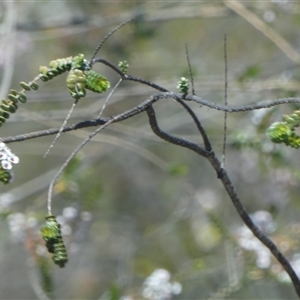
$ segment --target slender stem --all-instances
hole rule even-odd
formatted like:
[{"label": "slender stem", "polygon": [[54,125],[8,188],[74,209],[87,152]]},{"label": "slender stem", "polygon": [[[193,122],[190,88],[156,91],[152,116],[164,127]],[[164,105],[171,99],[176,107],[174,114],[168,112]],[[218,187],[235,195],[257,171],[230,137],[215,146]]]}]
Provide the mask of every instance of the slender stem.
[{"label": "slender stem", "polygon": [[111,97],[123,80],[121,77],[119,80],[112,89],[105,100],[104,104],[102,105],[101,109],[97,118],[98,119],[102,116],[103,112],[105,109]]},{"label": "slender stem", "polygon": [[128,23],[134,20],[136,18],[132,18],[120,24],[107,34],[100,43],[95,50],[91,58],[89,66],[91,68],[94,62],[94,59],[98,52],[101,48],[107,39],[122,27]]},{"label": "slender stem", "polygon": [[48,193],[47,201],[47,205],[48,215],[52,215],[52,200],[53,188],[56,182],[61,175],[64,170],[70,162],[76,155],[84,146],[87,143],[98,133],[102,130],[109,125],[114,122],[114,119],[112,119],[107,122],[98,128],[83,141],[69,156],[60,168],[53,178],[49,186]]},{"label": "slender stem", "polygon": [[[224,85],[225,83],[224,90],[224,103],[226,107],[228,104],[227,99],[228,81],[227,75],[228,71],[227,62],[227,44],[226,33],[224,36],[224,53],[225,71],[225,76]],[[224,124],[223,122],[224,128],[223,142],[222,159],[222,166],[225,167],[226,146],[227,132],[227,111],[225,111],[224,114]]]},{"label": "slender stem", "polygon": [[45,159],[48,155],[54,146],[59,137],[63,131],[76,105],[78,101],[77,99],[72,105],[67,115],[60,128],[51,144],[46,151],[43,157]]},{"label": "slender stem", "polygon": [[189,53],[187,44],[185,44],[185,49],[186,55],[188,66],[189,74],[191,82],[192,94],[193,95],[197,94],[195,92],[194,81],[192,69],[190,61]]},{"label": "slender stem", "polygon": [[[84,140],[69,156],[60,168],[53,178],[49,186],[48,192],[47,203],[47,207],[48,215],[52,215],[52,201],[53,189],[56,182],[61,175],[63,171],[70,162],[83,147],[97,134],[106,127],[112,123],[124,118],[124,113],[123,113],[111,118],[105,123],[99,127]],[[151,98],[144,102],[148,105],[138,106],[134,108],[136,112],[139,112],[144,111],[151,103],[156,101],[156,99],[152,97],[149,97]],[[128,111],[128,117],[132,116],[135,112],[133,111]]]}]

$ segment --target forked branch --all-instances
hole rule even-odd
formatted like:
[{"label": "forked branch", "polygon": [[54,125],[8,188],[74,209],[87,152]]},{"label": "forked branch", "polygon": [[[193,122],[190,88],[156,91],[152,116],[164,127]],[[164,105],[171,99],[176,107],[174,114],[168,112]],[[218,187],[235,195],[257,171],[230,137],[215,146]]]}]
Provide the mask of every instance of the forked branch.
[{"label": "forked branch", "polygon": [[252,220],[246,210],[239,198],[236,192],[225,168],[222,167],[221,163],[216,156],[213,150],[208,151],[194,143],[185,139],[171,135],[162,130],[158,125],[155,112],[152,106],[149,106],[146,111],[148,115],[150,125],[153,132],[162,139],[170,143],[190,149],[208,160],[216,171],[218,179],[220,179],[227,193],[241,218],[246,225],[259,240],[267,247],[289,275],[292,281],[297,294],[300,298],[300,280],[289,262],[279,249],[260,229]]}]

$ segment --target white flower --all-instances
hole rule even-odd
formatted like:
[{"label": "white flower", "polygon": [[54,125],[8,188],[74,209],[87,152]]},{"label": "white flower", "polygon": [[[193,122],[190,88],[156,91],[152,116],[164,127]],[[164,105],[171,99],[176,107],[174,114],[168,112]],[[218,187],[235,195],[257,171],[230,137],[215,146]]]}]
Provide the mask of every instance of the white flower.
[{"label": "white flower", "polygon": [[7,154],[3,151],[0,151],[0,160],[5,160],[7,158]]},{"label": "white flower", "polygon": [[11,152],[11,150],[2,142],[0,142],[0,159],[1,165],[4,170],[8,170],[12,169],[12,164],[18,164],[19,162],[19,158]]},{"label": "white flower", "polygon": [[13,163],[16,164],[20,163],[19,162],[19,158],[15,155],[12,154],[12,155],[7,158],[7,160],[8,160]]},{"label": "white flower", "polygon": [[12,165],[9,161],[5,160],[1,160],[1,165],[3,169],[8,170],[12,169]]}]

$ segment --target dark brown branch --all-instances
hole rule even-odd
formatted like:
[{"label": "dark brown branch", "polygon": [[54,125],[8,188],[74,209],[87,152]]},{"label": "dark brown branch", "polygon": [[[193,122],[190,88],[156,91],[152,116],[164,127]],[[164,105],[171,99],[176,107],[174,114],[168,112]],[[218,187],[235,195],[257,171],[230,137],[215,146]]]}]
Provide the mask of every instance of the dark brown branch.
[{"label": "dark brown branch", "polygon": [[137,82],[141,83],[159,91],[164,92],[169,92],[168,90],[156,84],[143,79],[134,77],[130,75],[124,73],[117,67],[105,59],[98,58],[93,60],[93,64],[99,62],[109,67],[113,70],[118,74],[119,74],[122,79],[125,80]]},{"label": "dark brown branch", "polygon": [[194,112],[182,99],[178,98],[176,98],[176,101],[180,103],[190,115],[197,127],[197,128],[201,134],[202,137],[204,142],[205,148],[208,151],[212,150],[211,149],[211,145],[206,133],[200,121],[197,117]]},{"label": "dark brown branch", "polygon": [[[112,119],[114,119],[114,122],[119,122],[125,120],[134,116],[144,111],[150,104],[154,103],[160,99],[160,95],[153,95],[143,102],[137,106],[118,115],[107,118],[103,118],[87,121],[80,122],[75,124],[71,125],[65,127],[62,132],[66,132],[88,127],[92,127],[96,126],[103,125]],[[20,142],[29,139],[56,134],[59,130],[59,128],[52,128],[54,129],[49,129],[16,136],[3,138],[1,140],[5,143]]]},{"label": "dark brown branch", "polygon": [[213,152],[207,158],[210,162],[214,169],[217,171],[218,177],[221,181],[238,213],[245,224],[252,232],[271,252],[284,269],[288,274],[292,281],[297,294],[300,299],[300,281],[297,275],[288,260],[270,238],[265,235],[259,228],[256,224],[254,224],[251,218],[247,212],[239,198],[225,169],[221,167],[221,164]]},{"label": "dark brown branch", "polygon": [[291,97],[274,100],[268,100],[257,104],[253,104],[238,106],[233,106],[223,105],[217,104],[207,100],[201,98],[195,95],[184,95],[184,99],[181,94],[178,94],[170,92],[166,89],[154,83],[138,78],[123,73],[120,69],[104,59],[97,58],[92,61],[99,62],[104,64],[109,67],[121,76],[122,79],[141,83],[162,92],[165,92],[165,96],[160,97],[165,98],[171,97],[175,99],[175,97],[183,98],[184,100],[191,101],[195,102],[203,106],[206,106],[210,108],[226,112],[237,112],[250,111],[258,109],[268,108],[279,105],[284,104],[292,103],[296,103],[300,104],[300,98],[291,98]]},{"label": "dark brown branch", "polygon": [[[249,111],[257,109],[267,108],[283,104],[292,103],[300,103],[300,98],[284,98],[272,101],[266,101],[259,104],[254,104],[243,106],[229,106],[219,105],[200,98],[196,96],[183,95],[178,93],[165,92],[165,93],[153,95],[139,105],[119,115],[115,122],[119,122],[129,118],[145,110],[150,104],[162,99],[172,98],[179,102],[182,106],[183,100],[193,101],[205,106],[222,111],[233,112]],[[10,137],[2,138],[3,142],[8,143],[16,142],[39,137],[44,136],[52,135],[57,133],[59,129],[54,127],[53,129],[49,129],[16,136]],[[63,132],[66,132],[82,128],[95,126],[102,125],[107,122],[110,118],[105,119],[99,119],[86,121],[71,125],[64,128]],[[204,140],[205,146],[207,150],[208,148],[207,139],[200,128],[197,123],[196,123],[199,130]],[[193,118],[194,122],[196,120]]]},{"label": "dark brown branch", "polygon": [[158,125],[153,107],[149,106],[146,111],[148,115],[149,121],[150,126],[154,133],[162,139],[173,144],[181,146],[189,149],[206,158],[211,164],[217,173],[218,177],[221,181],[238,213],[246,225],[257,238],[267,247],[282,266],[289,275],[292,281],[297,294],[300,298],[300,280],[287,259],[278,248],[253,222],[243,205],[236,193],[231,181],[225,169],[222,167],[220,162],[213,151],[207,151],[200,147],[196,144],[190,141],[169,134],[160,129]]},{"label": "dark brown branch", "polygon": [[154,110],[152,106],[149,106],[146,111],[148,115],[149,121],[149,123],[153,132],[161,138],[167,141],[180,146],[185,147],[191,150],[192,150],[202,156],[208,156],[209,152],[200,146],[192,142],[185,139],[181,138],[180,139],[174,136],[167,134],[159,128],[156,118]]}]

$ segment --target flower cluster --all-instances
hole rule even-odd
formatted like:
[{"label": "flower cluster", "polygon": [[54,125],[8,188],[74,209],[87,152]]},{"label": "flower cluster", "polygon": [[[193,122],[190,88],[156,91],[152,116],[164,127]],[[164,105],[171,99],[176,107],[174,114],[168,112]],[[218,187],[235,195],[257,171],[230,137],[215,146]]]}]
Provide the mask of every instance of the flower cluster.
[{"label": "flower cluster", "polygon": [[181,284],[177,282],[170,283],[170,279],[171,275],[170,274],[167,270],[163,269],[157,269],[148,277],[147,277],[143,284],[143,290],[142,294],[144,298],[154,300],[167,300],[172,299],[173,295],[180,294],[182,289]]},{"label": "flower cluster", "polygon": [[[249,228],[244,225],[239,228],[237,233],[238,235],[238,242],[239,246],[245,250],[249,251],[253,251],[256,255],[256,266],[261,269],[268,269],[271,265],[271,254],[270,250],[257,239],[250,230]],[[273,219],[272,215],[266,211],[258,211],[251,215],[251,218],[256,225],[264,232],[269,234],[274,232],[277,226]]]},{"label": "flower cluster", "polygon": [[6,184],[10,182],[12,178],[12,174],[11,170],[13,166],[13,164],[15,164],[19,163],[19,158],[11,152],[11,150],[2,142],[0,142],[0,181]]}]

